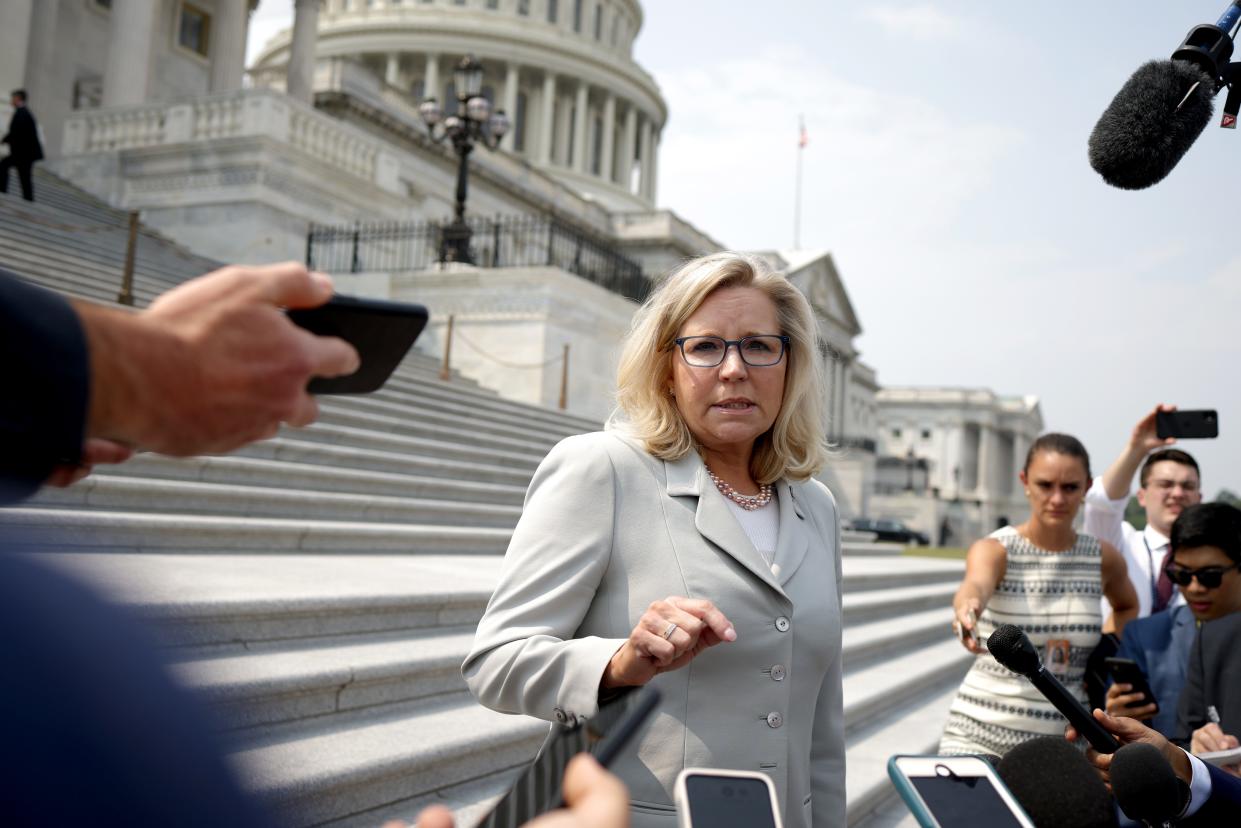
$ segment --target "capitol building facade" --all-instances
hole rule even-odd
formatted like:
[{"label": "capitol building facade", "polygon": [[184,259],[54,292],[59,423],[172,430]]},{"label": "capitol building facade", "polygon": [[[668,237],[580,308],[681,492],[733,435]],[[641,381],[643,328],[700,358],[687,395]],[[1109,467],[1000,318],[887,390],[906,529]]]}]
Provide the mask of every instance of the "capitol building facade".
[{"label": "capitol building facade", "polygon": [[[45,137],[50,170],[115,206],[140,212],[143,221],[199,254],[222,261],[267,262],[296,258],[330,271],[345,292],[423,302],[434,317],[418,346],[437,357],[451,350],[452,368],[510,398],[556,407],[603,421],[610,412],[617,353],[643,288],[685,259],[726,246],[672,210],[657,206],[658,153],[669,110],[655,79],[632,58],[644,14],[638,0],[293,0],[292,25],[263,44],[251,66],[245,66],[249,20],[259,0],[10,0],[0,10],[0,84],[26,88]],[[949,509],[958,536],[979,532],[1021,505],[1010,500],[1020,452],[979,451],[976,438],[939,446],[894,444],[892,421],[930,421],[965,434],[989,433],[998,414],[994,395],[962,393],[968,404],[912,416],[908,395],[884,398],[875,369],[862,360],[856,341],[862,326],[830,252],[758,250],[803,289],[817,313],[831,437],[840,450],[826,478],[847,516],[886,512],[933,534]],[[450,146],[430,140],[418,105],[433,96],[449,114],[456,105],[453,70],[466,55],[483,63],[483,93],[512,125],[495,152],[477,148],[470,157],[468,214],[474,224],[479,266],[436,262],[434,235],[451,217],[458,160]],[[905,488],[884,481],[884,468],[900,479],[910,452],[919,453],[936,485]],[[1027,442],[1042,426],[1036,404],[1003,431]],[[945,485],[954,476],[978,486]]]}]

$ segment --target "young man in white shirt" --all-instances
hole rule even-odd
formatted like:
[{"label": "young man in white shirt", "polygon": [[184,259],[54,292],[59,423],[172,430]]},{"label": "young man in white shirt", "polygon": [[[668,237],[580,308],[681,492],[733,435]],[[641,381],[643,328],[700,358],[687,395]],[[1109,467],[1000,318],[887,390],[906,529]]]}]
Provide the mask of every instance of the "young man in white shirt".
[{"label": "young man in white shirt", "polygon": [[[1123,552],[1131,580],[1139,598],[1139,617],[1144,617],[1184,601],[1163,572],[1163,565],[1167,556],[1172,524],[1184,509],[1202,501],[1199,467],[1193,457],[1181,450],[1169,448],[1176,440],[1157,437],[1155,421],[1158,412],[1175,410],[1174,406],[1161,405],[1149,413],[1136,425],[1125,449],[1103,475],[1095,480],[1085,499],[1085,532],[1113,545]],[[1123,519],[1131,483],[1140,466],[1138,502],[1145,510],[1147,522],[1145,529],[1139,531]],[[1102,606],[1105,618],[1112,612],[1105,600]]]}]

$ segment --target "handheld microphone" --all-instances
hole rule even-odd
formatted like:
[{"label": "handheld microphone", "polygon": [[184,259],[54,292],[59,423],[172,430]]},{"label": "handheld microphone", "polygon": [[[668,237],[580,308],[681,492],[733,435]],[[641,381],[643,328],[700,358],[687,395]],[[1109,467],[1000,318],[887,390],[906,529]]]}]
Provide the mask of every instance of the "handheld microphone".
[{"label": "handheld microphone", "polygon": [[1116,751],[1120,744],[1100,725],[1071,693],[1052,675],[1046,671],[1032,643],[1021,629],[1011,624],[1005,624],[996,628],[986,643],[991,654],[1004,667],[1027,678],[1039,691],[1099,753],[1110,754]]},{"label": "handheld microphone", "polygon": [[1152,186],[1167,176],[1194,143],[1213,115],[1213,96],[1223,87],[1234,45],[1230,31],[1241,19],[1241,0],[1234,0],[1215,25],[1206,24],[1195,27],[1169,60],[1147,62],[1134,73],[1101,116],[1087,143],[1090,165],[1113,187],[1135,190]]},{"label": "handheld microphone", "polygon": [[1172,824],[1183,810],[1189,794],[1187,787],[1175,774],[1170,764],[1159,750],[1152,745],[1134,742],[1123,746],[1114,754],[1109,771],[1114,795],[1122,811],[1131,819],[1155,825]]},{"label": "handheld microphone", "polygon": [[1078,749],[1061,737],[1044,736],[1021,743],[1008,752],[998,764],[997,773],[1036,826],[1054,826],[1058,828],[1113,828],[1116,824],[1112,796],[1098,774]]}]

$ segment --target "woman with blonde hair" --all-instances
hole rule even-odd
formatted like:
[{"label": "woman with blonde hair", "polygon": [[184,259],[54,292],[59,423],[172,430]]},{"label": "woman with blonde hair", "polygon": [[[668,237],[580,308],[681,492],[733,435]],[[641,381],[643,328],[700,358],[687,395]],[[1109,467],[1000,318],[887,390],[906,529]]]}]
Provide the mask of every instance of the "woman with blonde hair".
[{"label": "woman with blonde hair", "polygon": [[788,828],[844,824],[844,723],[841,693],[841,565],[838,517],[832,495],[813,476],[826,462],[822,374],[813,312],[799,290],[757,258],[722,252],[689,262],[666,278],[638,312],[620,358],[617,412],[606,431],[567,438],[555,447],[538,468],[463,673],[475,697],[492,709],[570,723],[594,715],[601,701],[625,687],[653,684],[663,693],[659,711],[636,745],[613,768],[629,787],[633,828],[675,825],[672,784],[682,767],[701,766],[761,771],[773,778]]}]

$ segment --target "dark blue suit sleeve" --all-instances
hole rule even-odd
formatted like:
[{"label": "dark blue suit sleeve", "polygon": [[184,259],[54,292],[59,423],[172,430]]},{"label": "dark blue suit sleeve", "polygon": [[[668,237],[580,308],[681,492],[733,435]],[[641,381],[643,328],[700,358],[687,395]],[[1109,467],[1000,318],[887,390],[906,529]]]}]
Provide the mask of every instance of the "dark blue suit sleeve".
[{"label": "dark blue suit sleeve", "polygon": [[1178,824],[1188,826],[1233,826],[1241,824],[1241,779],[1233,776],[1219,768],[1208,764],[1207,767],[1210,774],[1212,786],[1211,796],[1199,811],[1191,818],[1183,820]]},{"label": "dark blue suit sleeve", "polygon": [[90,387],[88,350],[85,335],[76,313],[63,297],[20,281],[12,274],[0,269],[0,355],[6,368],[4,386],[0,393],[0,504],[13,502],[32,494],[58,464],[78,463],[84,437]]},{"label": "dark blue suit sleeve", "polygon": [[0,826],[90,826],[100,828],[151,826],[187,828],[255,828],[270,825],[266,812],[242,790],[225,760],[207,713],[188,692],[175,684],[146,628],[118,608],[105,604],[85,587],[29,557],[16,554],[13,544],[0,541],[0,653],[4,653],[5,675],[0,694]]}]

